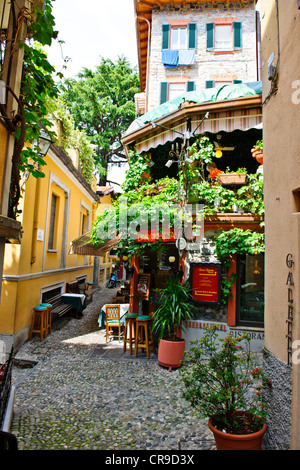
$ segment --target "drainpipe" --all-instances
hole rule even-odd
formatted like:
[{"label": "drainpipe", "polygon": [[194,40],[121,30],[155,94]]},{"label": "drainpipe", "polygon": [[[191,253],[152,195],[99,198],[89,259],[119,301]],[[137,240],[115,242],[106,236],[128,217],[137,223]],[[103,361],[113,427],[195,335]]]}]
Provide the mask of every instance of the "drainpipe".
[{"label": "drainpipe", "polygon": [[148,82],[149,66],[150,48],[150,32],[151,32],[150,28],[150,24],[149,20],[143,17],[137,15],[135,20],[140,19],[146,21],[148,25],[148,40],[147,55],[147,59],[146,78],[146,89],[145,87],[146,93],[146,113],[148,110]]}]

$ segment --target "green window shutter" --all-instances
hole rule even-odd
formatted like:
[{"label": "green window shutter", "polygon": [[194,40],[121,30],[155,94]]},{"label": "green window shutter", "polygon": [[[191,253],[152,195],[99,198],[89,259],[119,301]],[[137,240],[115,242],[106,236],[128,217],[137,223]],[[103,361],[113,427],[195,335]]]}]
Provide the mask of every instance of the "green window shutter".
[{"label": "green window shutter", "polygon": [[160,104],[164,103],[164,102],[168,101],[168,82],[161,82],[160,89]]},{"label": "green window shutter", "polygon": [[242,80],[233,80],[233,84],[237,84],[242,83]]},{"label": "green window shutter", "polygon": [[242,48],[242,23],[240,22],[233,22],[233,47],[234,49],[238,49]]},{"label": "green window shutter", "polygon": [[214,81],[212,80],[207,80],[206,83],[206,88],[214,88]]},{"label": "green window shutter", "polygon": [[196,35],[197,27],[196,23],[190,23],[188,26],[188,49],[195,49],[196,47]]},{"label": "green window shutter", "polygon": [[193,81],[187,81],[187,92],[192,91],[196,90],[195,89],[195,82]]},{"label": "green window shutter", "polygon": [[170,25],[168,24],[163,24],[162,27],[162,49],[169,49],[170,33]]},{"label": "green window shutter", "polygon": [[207,38],[207,50],[211,50],[214,49],[214,30],[215,26],[214,23],[208,23],[206,24]]}]

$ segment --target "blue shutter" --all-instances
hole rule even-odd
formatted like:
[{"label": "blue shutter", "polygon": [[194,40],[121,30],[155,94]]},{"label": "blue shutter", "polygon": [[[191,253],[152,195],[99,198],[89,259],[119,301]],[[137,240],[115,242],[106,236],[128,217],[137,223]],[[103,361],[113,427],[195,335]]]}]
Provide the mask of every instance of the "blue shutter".
[{"label": "blue shutter", "polygon": [[160,104],[162,104],[167,101],[168,101],[168,82],[161,82],[160,87]]},{"label": "blue shutter", "polygon": [[214,88],[214,81],[212,80],[207,80],[206,83],[206,88]]},{"label": "blue shutter", "polygon": [[162,49],[169,49],[170,35],[170,25],[168,24],[163,24],[162,27]]},{"label": "blue shutter", "polygon": [[233,22],[233,47],[234,49],[238,49],[242,48],[242,23],[240,22]]},{"label": "blue shutter", "polygon": [[187,81],[187,92],[192,91],[196,90],[195,89],[195,82],[193,81]]},{"label": "blue shutter", "polygon": [[190,23],[188,26],[188,49],[195,49],[196,47],[196,35],[197,27],[196,23]]},{"label": "blue shutter", "polygon": [[206,27],[207,35],[207,50],[213,50],[214,48],[214,30],[215,26],[214,23],[207,23]]}]

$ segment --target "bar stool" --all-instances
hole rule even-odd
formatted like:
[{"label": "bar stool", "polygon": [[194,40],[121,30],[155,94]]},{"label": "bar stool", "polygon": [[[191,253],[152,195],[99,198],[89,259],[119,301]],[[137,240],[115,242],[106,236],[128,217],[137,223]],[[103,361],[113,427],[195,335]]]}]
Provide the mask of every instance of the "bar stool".
[{"label": "bar stool", "polygon": [[155,347],[153,335],[149,330],[151,326],[152,320],[151,316],[147,315],[141,315],[136,318],[135,346],[135,358],[138,354],[138,347],[146,349],[147,358],[150,358],[149,346],[153,346],[153,352],[155,355]]},{"label": "bar stool", "polygon": [[[128,342],[129,345],[129,350],[131,355],[132,353],[132,345],[133,345],[135,341],[136,329],[136,319],[138,315],[136,313],[132,313],[130,314],[126,314],[125,317],[124,339],[124,343],[123,350],[126,351],[126,346]],[[129,329],[129,338],[127,338],[127,335]]]},{"label": "bar stool", "polygon": [[47,311],[46,316],[46,330],[47,334],[49,329],[49,334],[51,334],[51,314],[52,304],[48,303],[41,303],[40,306],[46,307]]},{"label": "bar stool", "polygon": [[29,340],[31,340],[33,332],[34,333],[39,333],[40,335],[40,340],[43,341],[44,337],[48,336],[47,335],[46,322],[47,308],[42,306],[37,306],[33,308],[33,314],[31,327],[29,335]]}]

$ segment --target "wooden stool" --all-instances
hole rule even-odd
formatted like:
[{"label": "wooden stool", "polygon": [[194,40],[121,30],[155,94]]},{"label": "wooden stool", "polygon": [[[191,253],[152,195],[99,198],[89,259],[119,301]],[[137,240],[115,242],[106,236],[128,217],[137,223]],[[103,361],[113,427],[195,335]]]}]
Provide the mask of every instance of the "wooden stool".
[{"label": "wooden stool", "polygon": [[46,328],[47,334],[49,329],[49,334],[51,334],[51,314],[52,304],[48,303],[41,303],[40,305],[44,307],[46,307],[47,311],[46,316]]},{"label": "wooden stool", "polygon": [[[125,317],[124,339],[124,345],[123,350],[126,351],[126,346],[127,342],[129,345],[129,350],[131,355],[132,353],[132,345],[133,345],[135,341],[136,329],[136,319],[138,315],[134,313],[130,313],[132,314],[126,314]],[[127,333],[129,329],[129,338],[127,338]]]},{"label": "wooden stool", "polygon": [[39,333],[40,335],[40,340],[43,341],[44,337],[48,336],[47,335],[47,331],[46,326],[47,322],[46,319],[47,315],[47,311],[46,307],[40,306],[38,306],[33,308],[33,315],[31,327],[29,335],[29,340],[31,340],[33,332],[34,333]]},{"label": "wooden stool", "polygon": [[135,358],[138,354],[138,347],[146,349],[147,356],[148,360],[150,357],[149,346],[153,346],[153,352],[155,355],[155,348],[153,334],[150,333],[149,329],[151,325],[152,321],[151,317],[147,315],[141,315],[136,318],[135,346]]}]

